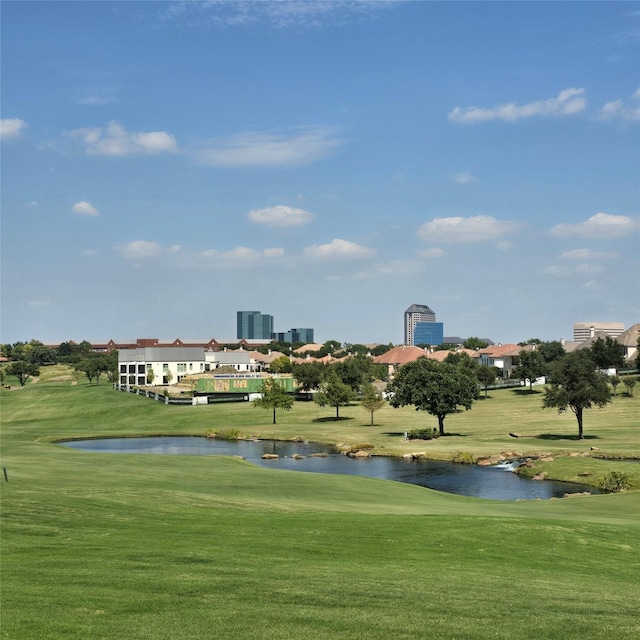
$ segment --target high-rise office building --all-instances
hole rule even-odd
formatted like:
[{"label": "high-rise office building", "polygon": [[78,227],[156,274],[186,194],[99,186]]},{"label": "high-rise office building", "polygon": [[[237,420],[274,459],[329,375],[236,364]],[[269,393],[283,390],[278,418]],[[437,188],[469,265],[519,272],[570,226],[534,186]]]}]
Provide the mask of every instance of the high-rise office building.
[{"label": "high-rise office building", "polygon": [[590,339],[597,333],[604,333],[608,336],[615,338],[624,332],[624,323],[618,322],[579,322],[573,324],[573,338],[574,342],[583,342]]},{"label": "high-rise office building", "polygon": [[419,322],[414,326],[413,333],[413,346],[428,345],[434,347],[442,344],[444,340],[443,333],[444,331],[442,322]]},{"label": "high-rise office building", "polygon": [[268,340],[272,339],[273,329],[273,316],[262,313],[258,311],[237,311],[237,339],[255,339]]},{"label": "high-rise office building", "polygon": [[425,305],[412,304],[404,313],[404,344],[409,345],[414,345],[414,328],[417,323],[436,323],[436,314],[432,309]]},{"label": "high-rise office building", "polygon": [[273,338],[279,342],[300,343],[309,344],[314,342],[314,328],[293,328],[286,332],[277,332],[273,334]]}]

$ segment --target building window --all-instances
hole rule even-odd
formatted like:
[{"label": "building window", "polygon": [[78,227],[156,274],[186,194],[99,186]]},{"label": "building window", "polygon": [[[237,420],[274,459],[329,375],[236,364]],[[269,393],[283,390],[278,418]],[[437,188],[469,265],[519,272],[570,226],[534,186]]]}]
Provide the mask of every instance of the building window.
[{"label": "building window", "polygon": [[186,373],[186,363],[178,363],[177,366],[177,374]]}]

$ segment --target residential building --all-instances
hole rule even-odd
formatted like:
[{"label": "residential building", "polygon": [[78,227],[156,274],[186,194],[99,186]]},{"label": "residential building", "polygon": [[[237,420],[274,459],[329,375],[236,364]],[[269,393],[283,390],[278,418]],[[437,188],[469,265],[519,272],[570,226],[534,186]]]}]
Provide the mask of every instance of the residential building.
[{"label": "residential building", "polygon": [[596,333],[603,333],[613,338],[616,338],[624,332],[624,323],[618,322],[578,322],[573,324],[573,342],[583,342],[595,336]]},{"label": "residential building", "polygon": [[417,346],[421,345],[438,346],[444,343],[443,334],[443,322],[419,322],[415,324],[413,331],[413,344]]},{"label": "residential building", "polygon": [[263,314],[258,311],[237,311],[237,339],[272,339],[273,329],[273,315]]},{"label": "residential building", "polygon": [[419,323],[436,323],[436,313],[426,305],[412,304],[404,313],[404,345],[415,345],[414,334],[415,325]]},{"label": "residential building", "polygon": [[373,358],[373,362],[377,364],[382,364],[387,365],[389,377],[392,378],[399,368],[403,365],[416,360],[421,357],[425,357],[427,353],[425,350],[412,345],[400,345],[393,348],[381,355]]},{"label": "residential building", "polygon": [[625,359],[631,361],[629,360],[635,359],[638,351],[638,340],[640,337],[640,324],[634,324],[615,339],[625,348]]},{"label": "residential building", "polygon": [[501,372],[501,377],[505,379],[509,378],[518,364],[520,351],[527,348],[516,344],[508,344],[504,345],[500,344],[499,345],[481,349],[478,353],[480,357],[480,364],[498,368]]}]

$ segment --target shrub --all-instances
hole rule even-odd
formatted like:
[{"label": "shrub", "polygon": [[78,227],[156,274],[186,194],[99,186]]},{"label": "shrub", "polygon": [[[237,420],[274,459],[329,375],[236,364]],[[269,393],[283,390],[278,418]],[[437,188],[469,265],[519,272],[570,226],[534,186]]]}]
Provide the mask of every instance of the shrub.
[{"label": "shrub", "polygon": [[408,439],[414,439],[429,440],[438,438],[439,436],[438,430],[435,428],[432,429],[428,428],[423,429],[414,429],[409,431],[407,435]]},{"label": "shrub", "polygon": [[207,432],[207,437],[211,437],[222,440],[232,441],[237,440],[241,438],[241,434],[239,430],[232,428],[227,429],[223,429],[212,431]]},{"label": "shrub", "polygon": [[612,471],[598,479],[597,487],[600,489],[607,492],[617,492],[630,489],[632,485],[630,473],[616,471]]},{"label": "shrub", "polygon": [[450,457],[450,461],[454,463],[463,464],[467,464],[471,465],[476,463],[477,459],[472,453],[468,452],[456,452]]},{"label": "shrub", "polygon": [[375,445],[368,443],[358,443],[351,445],[351,451],[360,450],[366,450],[373,449]]},{"label": "shrub", "polygon": [[626,375],[621,377],[621,379],[626,389],[628,397],[633,397],[633,389],[637,381],[635,377],[630,375]]}]

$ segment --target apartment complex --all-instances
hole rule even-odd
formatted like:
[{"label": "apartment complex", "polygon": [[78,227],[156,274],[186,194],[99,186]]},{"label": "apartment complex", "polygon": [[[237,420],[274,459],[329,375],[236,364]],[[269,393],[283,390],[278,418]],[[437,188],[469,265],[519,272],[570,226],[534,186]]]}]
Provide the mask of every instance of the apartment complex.
[{"label": "apartment complex", "polygon": [[596,333],[603,333],[613,338],[616,338],[624,332],[624,323],[616,322],[579,322],[573,324],[573,342],[583,342],[594,337]]},{"label": "apartment complex", "polygon": [[432,309],[425,305],[413,304],[404,313],[404,345],[415,345],[416,343],[414,334],[416,325],[419,323],[436,323],[436,314]]}]

